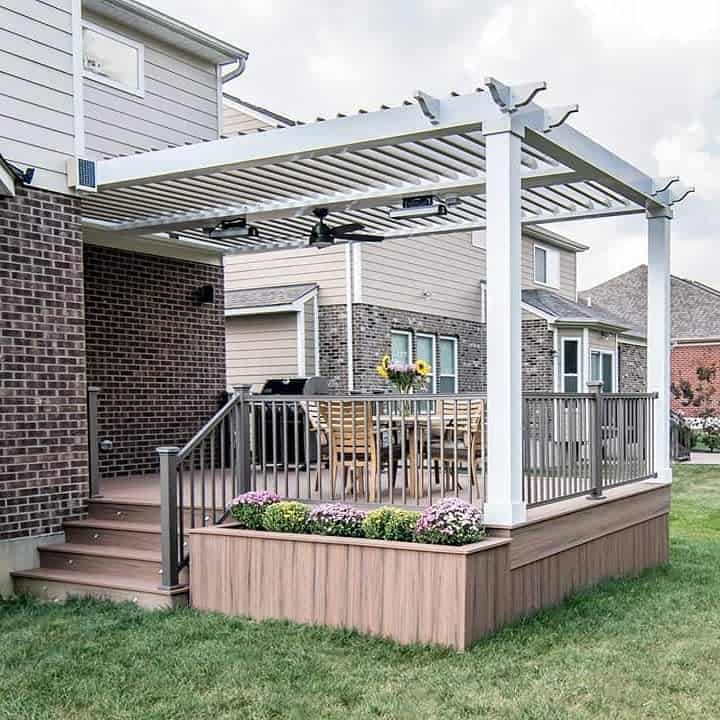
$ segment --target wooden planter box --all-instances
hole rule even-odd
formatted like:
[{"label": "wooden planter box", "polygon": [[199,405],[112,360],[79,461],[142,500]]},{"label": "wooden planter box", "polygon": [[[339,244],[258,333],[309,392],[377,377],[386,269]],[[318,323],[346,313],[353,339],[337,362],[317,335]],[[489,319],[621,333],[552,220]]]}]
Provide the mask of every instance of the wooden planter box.
[{"label": "wooden planter box", "polygon": [[243,530],[236,526],[228,525],[191,531],[191,603],[196,608],[259,619],[285,619],[303,623],[346,628],[407,643],[430,643],[464,650],[480,638],[504,625],[511,613],[509,539],[493,538],[457,548],[421,544]]}]

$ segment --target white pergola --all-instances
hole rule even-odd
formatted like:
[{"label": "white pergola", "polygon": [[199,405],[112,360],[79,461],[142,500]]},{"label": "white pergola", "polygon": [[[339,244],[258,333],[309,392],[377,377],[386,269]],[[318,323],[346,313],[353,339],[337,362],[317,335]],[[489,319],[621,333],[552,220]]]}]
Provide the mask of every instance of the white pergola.
[{"label": "white pergola", "polygon": [[[307,245],[313,208],[328,208],[335,222],[361,222],[368,231],[393,239],[486,228],[487,241],[488,425],[489,458],[486,521],[505,524],[523,522],[527,516],[522,497],[521,332],[521,225],[645,213],[648,224],[648,390],[659,393],[654,432],[654,453],[659,482],[671,482],[669,455],[670,363],[670,226],[673,205],[691,192],[675,178],[654,179],[565,123],[578,106],[545,109],[533,101],[546,83],[507,86],[489,77],[483,90],[441,99],[417,91],[413,102],[380,110],[207,142],[99,161],[97,167],[98,192],[83,201],[84,225],[118,234],[177,234],[190,244],[213,244],[226,252],[256,252]],[[406,198],[422,195],[458,200],[445,216],[391,220],[389,212]],[[210,241],[203,229],[237,217],[258,228],[259,237]]]}]

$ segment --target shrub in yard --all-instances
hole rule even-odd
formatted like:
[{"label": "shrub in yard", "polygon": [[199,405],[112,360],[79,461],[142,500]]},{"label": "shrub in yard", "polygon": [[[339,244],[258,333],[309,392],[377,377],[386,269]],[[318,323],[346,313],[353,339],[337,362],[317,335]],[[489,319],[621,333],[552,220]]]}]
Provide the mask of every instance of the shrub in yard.
[{"label": "shrub in yard", "polygon": [[363,523],[363,527],[365,538],[401,541],[413,541],[415,527],[422,513],[415,511],[410,511],[402,508],[383,507],[367,512]]},{"label": "shrub in yard", "polygon": [[307,532],[307,526],[310,509],[308,506],[296,501],[282,501],[270,505],[266,508],[263,517],[263,528],[269,531],[295,533],[302,533]]},{"label": "shrub in yard", "polygon": [[262,529],[263,525],[263,514],[267,507],[273,504],[280,502],[280,497],[271,491],[249,491],[235,498],[231,501],[230,508],[232,516],[245,528],[252,529]]},{"label": "shrub in yard", "polygon": [[450,545],[463,545],[479,541],[484,535],[481,512],[478,508],[457,498],[450,498],[431,506],[422,512],[415,529],[416,541],[424,543]]},{"label": "shrub in yard", "polygon": [[363,537],[363,521],[366,513],[349,505],[338,503],[327,503],[315,507],[310,513],[308,520],[308,530],[314,534],[348,537]]},{"label": "shrub in yard", "polygon": [[363,521],[363,529],[365,537],[372,539],[385,539],[385,534],[387,525],[393,513],[393,508],[387,507],[382,507],[368,511]]},{"label": "shrub in yard", "polygon": [[399,508],[394,508],[392,513],[386,524],[384,539],[389,540],[409,542],[415,540],[415,529],[421,517],[421,512],[408,510]]}]

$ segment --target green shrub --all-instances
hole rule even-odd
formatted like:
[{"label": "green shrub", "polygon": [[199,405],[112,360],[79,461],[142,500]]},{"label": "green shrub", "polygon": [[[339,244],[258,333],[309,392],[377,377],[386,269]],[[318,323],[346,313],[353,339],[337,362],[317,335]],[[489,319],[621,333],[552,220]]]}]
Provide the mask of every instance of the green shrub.
[{"label": "green shrub", "polygon": [[364,536],[372,539],[403,541],[411,542],[414,538],[415,527],[421,515],[420,512],[407,510],[402,508],[388,507],[382,507],[368,512],[363,523]]},{"label": "green shrub", "polygon": [[398,508],[394,508],[386,524],[384,539],[389,540],[412,542],[415,538],[415,530],[422,513],[419,511],[414,511]]},{"label": "green shrub", "polygon": [[265,530],[277,532],[299,533],[303,533],[307,531],[308,516],[310,512],[310,508],[302,503],[294,501],[283,501],[268,506],[265,510],[263,516],[263,526]]},{"label": "green shrub", "polygon": [[372,539],[385,539],[386,528],[388,523],[394,512],[394,508],[385,507],[381,507],[368,512],[363,522],[363,528],[365,537]]}]

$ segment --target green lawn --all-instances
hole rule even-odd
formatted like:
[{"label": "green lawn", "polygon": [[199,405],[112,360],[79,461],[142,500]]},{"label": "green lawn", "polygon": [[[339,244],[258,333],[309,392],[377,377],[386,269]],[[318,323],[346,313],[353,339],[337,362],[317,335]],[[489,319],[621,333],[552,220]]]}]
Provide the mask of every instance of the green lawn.
[{"label": "green lawn", "polygon": [[203,718],[414,718],[491,718],[537,720],[568,718],[669,718],[720,718],[720,466],[681,466],[676,469],[672,517],[672,564],[635,580],[611,582],[569,600],[562,606],[507,629],[463,655],[426,648],[407,648],[346,633],[275,623],[257,623],[186,611],[152,614],[132,607],[80,601],[46,606],[23,600],[0,603],[0,718],[142,719]]}]

